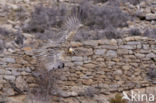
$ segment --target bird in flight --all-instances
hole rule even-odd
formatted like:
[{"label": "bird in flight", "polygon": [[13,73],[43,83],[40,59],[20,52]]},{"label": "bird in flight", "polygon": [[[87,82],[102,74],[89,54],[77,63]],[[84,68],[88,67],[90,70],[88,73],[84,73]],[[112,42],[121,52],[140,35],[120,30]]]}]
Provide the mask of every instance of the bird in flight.
[{"label": "bird in flight", "polygon": [[[59,45],[63,44],[67,45],[68,49],[68,52],[73,52],[74,50],[73,48],[69,47],[70,44],[73,38],[79,30],[79,29],[84,26],[83,25],[81,22],[80,17],[81,10],[79,9],[77,9],[75,13],[74,11],[74,15],[73,13],[72,16],[67,17],[67,18],[64,23],[63,26],[64,30],[60,32],[57,34],[55,35],[59,35],[62,34],[62,35],[58,40],[54,41],[54,43],[54,44],[59,46]],[[44,67],[49,71],[56,69],[63,68],[64,66],[64,62],[63,64],[64,59],[65,51],[59,51],[54,49],[50,50],[50,52],[46,49],[52,44],[53,44],[53,42],[51,42],[51,44],[46,44],[46,46],[44,48],[43,52],[41,52],[41,55],[45,58],[43,59],[42,59],[44,63],[45,66]]]}]

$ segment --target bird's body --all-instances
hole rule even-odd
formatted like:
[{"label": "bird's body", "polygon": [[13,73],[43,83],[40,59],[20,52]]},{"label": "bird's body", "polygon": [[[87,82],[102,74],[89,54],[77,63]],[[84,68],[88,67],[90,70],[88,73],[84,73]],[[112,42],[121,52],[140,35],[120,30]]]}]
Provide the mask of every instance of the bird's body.
[{"label": "bird's body", "polygon": [[[58,45],[58,46],[62,44],[69,45],[75,35],[78,31],[83,25],[81,24],[80,19],[76,16],[78,15],[73,15],[75,16],[68,17],[65,22],[63,26],[64,30],[63,28],[64,31],[62,31],[57,34],[55,34],[59,36],[61,34],[63,35],[57,40],[55,40],[53,44]],[[57,51],[59,50],[52,49],[50,53],[47,49],[49,47],[47,46],[41,51],[44,51],[40,53],[41,58],[42,56],[42,61],[44,65],[45,68],[49,71],[56,69],[62,68],[65,65],[63,64],[65,52],[63,50],[61,51]],[[71,52],[71,49],[73,52],[73,49],[69,47]],[[45,44],[48,45],[50,44]]]}]

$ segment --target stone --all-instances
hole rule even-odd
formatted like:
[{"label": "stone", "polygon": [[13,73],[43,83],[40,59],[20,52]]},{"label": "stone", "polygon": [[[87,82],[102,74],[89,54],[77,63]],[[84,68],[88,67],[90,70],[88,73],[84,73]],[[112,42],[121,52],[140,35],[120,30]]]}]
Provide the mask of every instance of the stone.
[{"label": "stone", "polygon": [[147,14],[146,16],[146,20],[156,20],[156,14]]},{"label": "stone", "polygon": [[156,95],[156,87],[148,87],[145,89],[146,93],[147,93],[151,94]]},{"label": "stone", "polygon": [[32,103],[27,101],[28,97],[25,95],[20,95],[16,96],[10,96],[8,99],[8,103]]},{"label": "stone", "polygon": [[31,74],[29,73],[28,73],[24,71],[23,72],[22,70],[21,75],[25,76]]},{"label": "stone", "polygon": [[[66,98],[61,101],[59,102],[64,103],[79,103],[79,100],[75,98]],[[51,101],[50,103],[52,103]]]},{"label": "stone", "polygon": [[140,45],[142,43],[135,41],[130,41],[132,42],[127,42],[128,45]]},{"label": "stone", "polygon": [[108,52],[107,50],[106,56],[109,57],[117,57],[117,55],[116,51],[110,50]]},{"label": "stone", "polygon": [[10,71],[5,71],[5,75],[11,75],[13,73]]},{"label": "stone", "polygon": [[117,39],[117,44],[119,45],[123,45],[123,43],[122,39]]},{"label": "stone", "polygon": [[142,45],[140,43],[138,46],[137,44],[137,49],[141,49],[142,47]]},{"label": "stone", "polygon": [[84,57],[84,63],[90,63],[92,61],[90,57]]},{"label": "stone", "polygon": [[113,74],[118,75],[122,75],[123,74],[122,70],[116,70],[116,72],[115,70]]},{"label": "stone", "polygon": [[83,57],[79,56],[73,56],[72,59],[72,61],[80,62],[83,61]]},{"label": "stone", "polygon": [[74,49],[74,51],[75,55],[82,56],[88,56],[93,54],[93,50],[90,48],[80,48],[82,47]]},{"label": "stone", "polygon": [[96,49],[95,52],[96,55],[104,55],[106,53],[106,49]]},{"label": "stone", "polygon": [[17,76],[15,83],[17,87],[18,88],[23,91],[26,90],[27,90],[28,87],[26,82],[20,75],[18,78]]},{"label": "stone", "polygon": [[16,5],[14,4],[10,4],[10,2],[8,6],[12,8],[14,10],[18,10],[20,8]]},{"label": "stone", "polygon": [[88,98],[84,99],[81,99],[81,103],[97,103],[97,101],[92,99],[88,99],[90,98],[86,99]]},{"label": "stone", "polygon": [[29,73],[31,72],[31,69],[28,67],[26,67],[25,71]]},{"label": "stone", "polygon": [[118,49],[118,46],[110,45],[100,45],[102,46],[98,46],[98,48],[107,49],[112,49],[110,50]]},{"label": "stone", "polygon": [[136,45],[120,45],[119,48],[124,49],[136,49]]},{"label": "stone", "polygon": [[96,58],[96,61],[99,62],[103,62],[104,60],[104,58]]},{"label": "stone", "polygon": [[144,58],[145,56],[145,54],[137,53],[134,55],[139,58]]},{"label": "stone", "polygon": [[110,40],[111,45],[117,45],[117,40],[113,39]]},{"label": "stone", "polygon": [[146,54],[152,52],[149,50],[145,50],[141,49],[140,52],[141,53]]},{"label": "stone", "polygon": [[134,41],[136,39],[133,37],[127,37],[123,40],[128,41]]},{"label": "stone", "polygon": [[60,90],[59,89],[58,94],[62,97],[66,97],[64,98],[69,97],[77,96],[78,94],[77,93],[73,91],[71,92],[67,92]]},{"label": "stone", "polygon": [[0,75],[4,75],[6,71],[4,69],[0,69]]},{"label": "stone", "polygon": [[149,49],[149,45],[143,45],[143,49],[147,49],[145,50]]},{"label": "stone", "polygon": [[145,56],[148,58],[156,58],[156,55],[154,53],[150,53]]},{"label": "stone", "polygon": [[156,45],[151,45],[151,48],[156,50]]},{"label": "stone", "polygon": [[70,62],[66,62],[68,63],[65,63],[65,67],[73,67],[74,65],[74,64]]},{"label": "stone", "polygon": [[140,10],[137,10],[136,12],[136,16],[140,18],[140,19],[145,18],[146,14]]},{"label": "stone", "polygon": [[6,6],[7,1],[5,0],[1,0],[0,3],[2,6]]},{"label": "stone", "polygon": [[136,41],[141,40],[147,40],[148,38],[148,37],[136,36],[134,36],[134,37]]},{"label": "stone", "polygon": [[126,65],[121,68],[124,70],[129,70],[131,67],[132,66]]},{"label": "stone", "polygon": [[84,41],[83,44],[87,46],[97,46],[98,45],[98,41],[92,40],[88,40],[90,41]]},{"label": "stone", "polygon": [[32,51],[32,48],[28,46],[24,47],[21,49],[27,52],[30,51]]},{"label": "stone", "polygon": [[83,62],[74,62],[75,65],[83,65]]},{"label": "stone", "polygon": [[15,76],[11,75],[6,75],[3,77],[7,80],[15,81],[13,80],[15,80]]},{"label": "stone", "polygon": [[87,68],[95,68],[96,66],[96,65],[92,63],[89,63],[82,65]]},{"label": "stone", "polygon": [[117,52],[119,55],[128,54],[129,52],[129,50],[127,49],[118,49]]},{"label": "stone", "polygon": [[13,58],[3,58],[2,60],[5,62],[11,63],[15,63],[15,59]]},{"label": "stone", "polygon": [[101,94],[99,95],[95,95],[94,98],[97,102],[98,100],[98,103],[110,103],[109,100],[109,98],[105,95]]},{"label": "stone", "polygon": [[82,43],[78,42],[71,42],[71,46],[74,47],[78,47],[84,45]]},{"label": "stone", "polygon": [[98,44],[100,45],[107,44],[109,45],[110,44],[110,40],[105,39],[103,40],[98,40]]},{"label": "stone", "polygon": [[15,91],[11,88],[4,88],[4,90],[5,94],[11,96],[15,95]]},{"label": "stone", "polygon": [[93,81],[92,79],[85,79],[87,80],[83,80],[83,84],[86,85],[90,85],[94,82]]}]

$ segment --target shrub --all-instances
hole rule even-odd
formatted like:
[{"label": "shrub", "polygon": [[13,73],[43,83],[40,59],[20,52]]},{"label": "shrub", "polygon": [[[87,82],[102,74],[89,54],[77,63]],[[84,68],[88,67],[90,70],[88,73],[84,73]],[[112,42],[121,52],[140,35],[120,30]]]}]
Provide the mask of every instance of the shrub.
[{"label": "shrub", "polygon": [[146,1],[144,0],[123,0],[123,2],[128,2],[134,5],[136,5],[143,1]]},{"label": "shrub", "polygon": [[37,84],[37,87],[34,87],[30,92],[29,97],[31,100],[37,102],[35,101],[39,101],[45,103],[49,103],[51,100],[53,95],[56,94],[57,86],[57,82],[60,76],[58,75],[60,75],[59,72],[55,71],[51,70],[53,71],[48,71],[45,69],[41,69],[33,73],[33,78],[34,76]]},{"label": "shrub", "polygon": [[0,35],[7,36],[9,36],[10,32],[11,34],[12,32],[4,28],[0,27]]},{"label": "shrub", "polygon": [[110,101],[110,103],[128,103],[124,100],[123,100],[121,95],[120,94],[116,94],[114,99],[113,97]]},{"label": "shrub", "polygon": [[106,29],[105,27],[103,34],[102,35],[98,35],[99,37],[98,36],[99,39],[103,37],[104,36],[108,39],[114,39],[112,38],[117,39],[121,37],[120,34],[115,28],[111,27],[107,27]]},{"label": "shrub", "polygon": [[[67,9],[65,4],[60,5],[51,7],[46,7],[42,5],[39,5],[37,6],[32,14],[31,19],[28,23],[28,25],[24,25],[23,27],[23,31],[26,32],[34,32],[37,38],[46,40],[50,38],[54,38],[52,39],[58,38],[61,36],[56,34],[58,34],[58,32],[62,32],[62,34],[60,33],[62,36],[65,35],[64,28],[59,29],[67,18],[70,16],[76,15],[76,16],[83,22],[81,23],[90,28],[87,29],[90,31],[90,29],[97,31],[96,29],[104,29],[105,33],[102,35],[93,35],[89,33],[88,33],[84,30],[79,31],[83,34],[78,33],[77,35],[80,35],[80,37],[76,36],[78,38],[75,40],[79,41],[91,39],[98,39],[102,36],[103,37],[105,36],[109,38],[117,38],[119,37],[116,28],[121,27],[127,26],[127,21],[129,18],[129,16],[125,13],[122,12],[118,6],[116,6],[116,3],[118,3],[118,1],[110,0],[111,1],[103,0],[96,0],[99,2],[108,2],[108,4],[106,5],[99,6],[95,4],[90,3],[92,2],[81,0],[84,1],[78,4],[80,5],[75,6],[72,5]],[[109,27],[113,27],[113,31],[110,31]],[[56,28],[55,31],[51,28]]]},{"label": "shrub", "polygon": [[109,26],[107,28],[103,29],[89,30],[91,29],[87,30],[89,29],[82,29],[75,35],[74,40],[77,41],[93,40],[97,40],[106,38],[109,39],[114,39],[112,38],[116,39],[121,38],[121,35],[119,34],[122,34],[113,27]]},{"label": "shrub", "polygon": [[4,41],[0,39],[0,53],[3,52],[3,51],[5,47]]},{"label": "shrub", "polygon": [[150,80],[156,78],[156,72],[155,68],[149,68],[149,70],[147,74],[147,75]]},{"label": "shrub", "polygon": [[84,12],[85,10],[85,12],[87,16],[85,21],[84,24],[93,28],[104,29],[108,26],[110,25],[116,28],[117,27],[121,27],[126,26],[127,23],[126,23],[128,19],[128,15],[122,12],[118,6],[110,5],[104,5],[100,6],[91,4],[91,3],[86,2],[80,5],[80,7],[81,7]]},{"label": "shrub", "polygon": [[23,30],[26,32],[37,32],[44,33],[45,30],[50,28],[52,27],[56,27],[60,26],[63,21],[64,21],[66,13],[67,13],[66,10],[65,6],[63,5],[50,7],[46,7],[42,5],[37,5],[35,8],[34,12],[32,12],[31,16],[31,20],[29,21],[27,26],[23,27]]},{"label": "shrub", "polygon": [[133,28],[129,30],[130,35],[134,36],[138,36],[142,34],[141,33],[139,29],[137,28]]},{"label": "shrub", "polygon": [[[89,39],[91,38],[96,39],[109,38],[107,39],[117,38],[121,37],[121,36],[117,30],[115,29],[119,27],[123,27],[127,26],[127,20],[129,19],[129,15],[125,13],[122,12],[118,6],[115,5],[119,3],[118,1],[110,0],[107,5],[97,6],[99,5],[93,5],[92,3],[88,2],[82,2],[82,5],[80,2],[80,7],[85,13],[85,19],[83,23],[84,24],[96,32],[95,35],[88,33],[83,30],[83,33],[81,30],[81,34],[79,33],[81,38],[84,37],[86,37],[83,39]],[[102,30],[102,33],[98,33],[99,28],[100,29]],[[88,31],[90,31],[89,29]]]},{"label": "shrub", "polygon": [[14,33],[15,35],[15,43],[21,46],[23,45],[25,37],[24,39],[24,37],[20,31],[16,31],[18,32]]},{"label": "shrub", "polygon": [[144,36],[146,36],[152,38],[156,38],[156,28],[151,28],[153,29],[148,29],[144,32]]},{"label": "shrub", "polygon": [[91,0],[97,3],[103,3],[109,1],[107,0]]},{"label": "shrub", "polygon": [[86,29],[83,29],[79,30],[79,32],[75,35],[74,39],[75,41],[79,41],[92,40],[96,40],[97,39],[97,35],[95,31],[94,33],[89,29],[90,30]]}]

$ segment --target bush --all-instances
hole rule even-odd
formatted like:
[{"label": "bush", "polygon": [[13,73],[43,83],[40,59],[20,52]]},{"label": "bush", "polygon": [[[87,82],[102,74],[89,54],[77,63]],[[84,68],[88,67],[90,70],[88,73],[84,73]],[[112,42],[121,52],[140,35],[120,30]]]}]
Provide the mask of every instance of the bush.
[{"label": "bush", "polygon": [[151,80],[155,78],[156,78],[156,68],[149,68],[149,70],[147,74],[148,78]]},{"label": "bush", "polygon": [[28,32],[37,32],[44,33],[45,30],[50,28],[53,27],[60,27],[60,26],[64,20],[65,18],[66,12],[67,14],[66,9],[64,5],[50,7],[46,7],[42,5],[37,5],[35,8],[34,12],[32,12],[31,16],[31,20],[29,21],[27,26],[23,27],[23,31]]},{"label": "bush", "polygon": [[151,28],[153,29],[148,29],[144,32],[144,36],[146,36],[152,38],[156,38],[156,28]]},{"label": "bush", "polygon": [[[89,32],[92,28],[93,31],[94,29],[96,33],[97,32],[97,29],[104,29],[104,34],[102,35],[97,33],[95,35],[88,33],[84,30],[81,30],[77,35],[75,38],[75,40],[79,41],[91,39],[98,39],[101,37],[108,37],[109,39],[113,38],[117,38],[119,37],[116,28],[121,27],[127,26],[127,21],[129,18],[129,16],[125,13],[122,12],[118,6],[116,6],[116,3],[118,3],[118,1],[110,0],[111,1],[104,0],[96,0],[99,2],[105,2],[107,1],[109,3],[106,5],[99,6],[96,4],[92,4],[92,3],[88,1],[84,1],[80,3],[76,7],[75,5],[70,7],[67,9],[65,4],[60,5],[51,7],[46,7],[42,5],[39,5],[37,6],[32,14],[31,19],[28,23],[28,25],[24,25],[23,27],[23,31],[26,32],[30,32],[35,34],[37,38],[44,40],[51,38],[55,39],[60,37],[61,36],[65,35],[65,28],[62,28],[62,25],[69,16],[74,16],[76,15],[82,22],[86,27],[87,25]],[[113,28],[113,31],[112,31],[108,28]],[[57,35],[57,34],[61,34],[62,35]],[[60,33],[58,32],[62,32],[62,34]],[[55,27],[55,32],[54,30]],[[80,37],[77,36],[79,35]]]},{"label": "bush", "polygon": [[103,37],[104,36],[108,39],[117,39],[121,37],[120,34],[115,28],[111,27],[107,27],[107,29],[106,27],[103,33],[103,35],[98,35],[99,37],[98,36],[99,39]]},{"label": "bush", "polygon": [[10,32],[11,34],[12,32],[4,28],[0,27],[0,35],[5,36],[9,36]]},{"label": "bush", "polygon": [[120,94],[116,94],[114,99],[113,97],[110,101],[110,103],[128,103],[124,100],[123,100],[121,95]]},{"label": "bush", "polygon": [[79,41],[92,40],[96,40],[97,38],[97,33],[94,31],[89,30],[91,29],[82,29],[75,35],[74,39],[75,41]]},{"label": "bush", "polygon": [[123,0],[123,2],[128,2],[134,5],[141,4],[139,3],[146,0]]},{"label": "bush", "polygon": [[85,21],[84,24],[93,28],[104,29],[108,26],[119,27],[127,26],[128,15],[122,12],[118,6],[110,5],[102,5],[104,6],[93,5],[90,3],[86,2],[80,5],[80,7],[81,7],[84,12],[85,10],[85,12],[87,16]]},{"label": "bush", "polygon": [[49,103],[51,100],[53,95],[55,95],[57,90],[57,83],[60,76],[59,72],[53,70],[51,71],[47,71],[47,70],[42,68],[42,69],[39,70],[33,73],[33,78],[34,76],[37,84],[37,87],[35,87],[30,91],[29,98],[33,101],[42,101],[44,103]]},{"label": "bush", "polygon": [[129,30],[130,35],[135,36],[140,36],[141,34],[140,30],[137,28],[133,28]]}]

